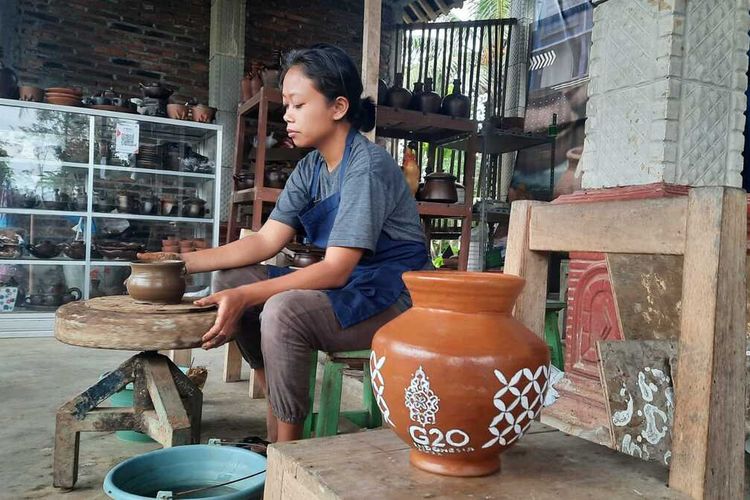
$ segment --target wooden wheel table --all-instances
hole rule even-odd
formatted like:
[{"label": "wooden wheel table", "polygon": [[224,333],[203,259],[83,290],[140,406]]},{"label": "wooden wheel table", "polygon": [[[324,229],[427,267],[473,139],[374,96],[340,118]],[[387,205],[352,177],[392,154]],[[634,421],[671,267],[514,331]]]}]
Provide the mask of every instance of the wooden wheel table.
[{"label": "wooden wheel table", "polygon": [[[63,405],[57,412],[55,437],[53,483],[55,487],[73,488],[77,478],[80,432],[95,431],[135,430],[147,434],[165,447],[199,442],[202,405],[202,393],[192,382],[170,359],[155,351],[171,349],[186,349],[201,346],[201,336],[215,323],[216,307],[199,307],[187,301],[176,305],[144,304],[135,302],[128,296],[114,296],[70,303],[59,308],[55,320],[55,337],[65,343],[83,347],[142,351],[127,360],[88,389]],[[96,407],[102,402],[132,382],[134,387],[133,406],[125,408]]]}]

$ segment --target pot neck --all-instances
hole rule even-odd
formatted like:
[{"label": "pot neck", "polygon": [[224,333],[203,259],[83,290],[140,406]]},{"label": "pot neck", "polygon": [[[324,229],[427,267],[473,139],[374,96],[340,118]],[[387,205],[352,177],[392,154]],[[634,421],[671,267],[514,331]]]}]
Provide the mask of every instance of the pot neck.
[{"label": "pot neck", "polygon": [[499,314],[511,314],[517,298],[525,283],[525,279],[512,275],[492,273],[442,271],[414,271],[403,274],[403,279],[411,295],[414,306],[420,308],[436,309],[462,313],[476,313],[487,312]]}]

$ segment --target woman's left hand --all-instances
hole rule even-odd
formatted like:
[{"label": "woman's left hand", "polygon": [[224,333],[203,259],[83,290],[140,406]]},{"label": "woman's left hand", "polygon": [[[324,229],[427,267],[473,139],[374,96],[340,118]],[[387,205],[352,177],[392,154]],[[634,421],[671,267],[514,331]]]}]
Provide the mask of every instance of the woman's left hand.
[{"label": "woman's left hand", "polygon": [[250,288],[246,286],[221,291],[204,298],[194,301],[197,306],[218,305],[217,317],[214,324],[202,338],[202,348],[207,350],[220,346],[233,339],[240,318],[246,309],[260,303],[254,298]]}]

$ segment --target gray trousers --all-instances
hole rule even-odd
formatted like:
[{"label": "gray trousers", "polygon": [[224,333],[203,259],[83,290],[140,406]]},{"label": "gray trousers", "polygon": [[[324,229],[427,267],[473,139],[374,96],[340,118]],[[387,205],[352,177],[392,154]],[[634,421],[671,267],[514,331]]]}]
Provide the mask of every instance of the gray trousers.
[{"label": "gray trousers", "polygon": [[[299,424],[303,422],[309,410],[309,377],[311,354],[314,350],[329,352],[369,349],[375,332],[382,326],[399,315],[404,308],[396,305],[379,314],[343,330],[336,318],[330,301],[325,293],[319,290],[291,290],[274,295],[263,305],[249,309],[242,317],[235,339],[243,356],[253,368],[265,368],[269,402],[275,416],[285,423]],[[256,265],[216,272],[213,281],[214,292],[269,279],[266,266]]]}]

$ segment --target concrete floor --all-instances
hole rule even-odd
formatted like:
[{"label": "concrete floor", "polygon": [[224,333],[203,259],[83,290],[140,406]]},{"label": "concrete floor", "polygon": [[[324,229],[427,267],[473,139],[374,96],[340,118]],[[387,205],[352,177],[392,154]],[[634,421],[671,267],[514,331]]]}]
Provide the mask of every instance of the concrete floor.
[{"label": "concrete floor", "polygon": [[[155,443],[132,443],[118,440],[113,433],[81,433],[79,475],[75,490],[64,494],[52,487],[52,459],[55,413],[59,406],[96,382],[100,374],[116,367],[130,356],[132,352],[89,349],[69,346],[50,338],[0,339],[0,499],[62,498],[71,500],[108,498],[102,491],[103,478],[113,466],[129,457],[159,448]],[[236,439],[244,436],[265,434],[265,400],[249,400],[247,381],[225,384],[221,379],[223,364],[223,348],[208,352],[198,349],[193,351],[194,364],[208,367],[209,375],[204,391],[202,443],[209,438]]]}]

